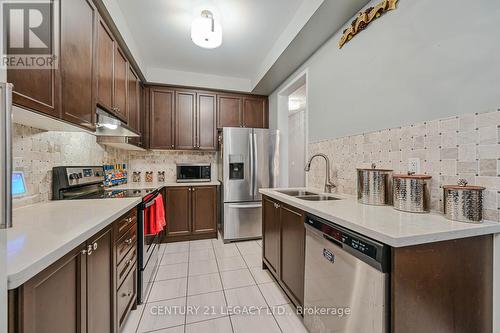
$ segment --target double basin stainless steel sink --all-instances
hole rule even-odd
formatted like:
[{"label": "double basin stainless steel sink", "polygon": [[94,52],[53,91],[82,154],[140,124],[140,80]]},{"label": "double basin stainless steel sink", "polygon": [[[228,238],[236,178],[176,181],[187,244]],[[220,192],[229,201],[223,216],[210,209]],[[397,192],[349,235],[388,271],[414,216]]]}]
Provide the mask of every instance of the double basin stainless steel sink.
[{"label": "double basin stainless steel sink", "polygon": [[326,201],[335,200],[339,200],[341,199],[335,197],[311,192],[304,190],[278,190],[278,192],[295,197],[302,200],[311,201]]}]

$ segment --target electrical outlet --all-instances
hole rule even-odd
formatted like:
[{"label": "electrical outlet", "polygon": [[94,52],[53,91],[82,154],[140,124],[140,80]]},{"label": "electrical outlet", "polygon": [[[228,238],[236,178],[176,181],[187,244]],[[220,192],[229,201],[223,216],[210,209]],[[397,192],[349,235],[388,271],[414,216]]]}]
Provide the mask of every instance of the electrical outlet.
[{"label": "electrical outlet", "polygon": [[417,174],[420,173],[420,159],[418,158],[409,158],[408,161],[408,170],[409,172]]}]

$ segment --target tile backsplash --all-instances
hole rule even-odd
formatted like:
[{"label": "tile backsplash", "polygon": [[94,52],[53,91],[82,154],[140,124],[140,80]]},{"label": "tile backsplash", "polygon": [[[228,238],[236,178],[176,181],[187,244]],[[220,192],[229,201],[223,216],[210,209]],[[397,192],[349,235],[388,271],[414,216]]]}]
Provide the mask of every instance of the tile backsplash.
[{"label": "tile backsplash", "polygon": [[212,167],[212,180],[216,180],[217,176],[216,153],[212,152],[170,151],[150,151],[144,152],[130,151],[128,154],[129,181],[132,181],[132,176],[134,172],[141,172],[140,176],[142,181],[144,181],[146,172],[153,171],[153,181],[158,182],[158,172],[162,173],[165,172],[164,179],[167,182],[176,182],[176,163],[211,163]]},{"label": "tile backsplash", "polygon": [[152,170],[154,182],[158,181],[158,172],[165,172],[164,181],[175,181],[176,177],[175,163],[180,162],[205,162],[212,163],[212,179],[217,179],[216,156],[215,152],[187,152],[151,151],[141,152],[121,150],[98,144],[95,136],[86,133],[68,132],[50,132],[14,123],[13,130],[13,166],[15,170],[24,171],[28,190],[28,194],[21,198],[14,199],[14,207],[20,207],[35,203],[49,201],[52,196],[52,168],[56,166],[69,165],[97,165],[123,163],[128,165],[129,182],[132,181],[133,171],[140,171],[142,181],[144,181],[146,172]]},{"label": "tile backsplash", "polygon": [[18,207],[34,203],[49,201],[52,195],[52,168],[56,166],[69,165],[96,165],[120,163],[126,163],[126,156],[123,151],[97,144],[95,136],[86,133],[66,132],[49,132],[17,124],[13,125],[13,166],[15,170],[24,172],[27,184],[28,194],[24,197],[14,200],[14,206]]},{"label": "tile backsplash", "polygon": [[[431,210],[442,211],[442,185],[456,184],[459,178],[464,178],[472,185],[478,185],[486,187],[484,194],[484,217],[489,220],[499,221],[500,197],[500,110],[492,112],[469,114],[424,122],[406,126],[322,141],[309,144],[309,156],[319,152],[326,154],[331,160],[331,173],[338,192],[352,195],[356,195],[356,168],[367,167],[374,163],[381,168],[390,168],[396,173],[406,173],[408,169],[408,158],[420,158],[420,173],[431,175]],[[324,160],[318,159],[313,162],[308,176],[308,186],[323,190],[324,178]]]}]

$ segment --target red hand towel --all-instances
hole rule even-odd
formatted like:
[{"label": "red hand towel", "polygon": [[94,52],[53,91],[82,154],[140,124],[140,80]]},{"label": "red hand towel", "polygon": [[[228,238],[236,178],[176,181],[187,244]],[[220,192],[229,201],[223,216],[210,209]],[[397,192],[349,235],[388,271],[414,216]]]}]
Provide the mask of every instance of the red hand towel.
[{"label": "red hand towel", "polygon": [[165,213],[162,195],[160,193],[155,200],[155,204],[156,220],[156,233],[162,232],[165,226],[166,226]]}]

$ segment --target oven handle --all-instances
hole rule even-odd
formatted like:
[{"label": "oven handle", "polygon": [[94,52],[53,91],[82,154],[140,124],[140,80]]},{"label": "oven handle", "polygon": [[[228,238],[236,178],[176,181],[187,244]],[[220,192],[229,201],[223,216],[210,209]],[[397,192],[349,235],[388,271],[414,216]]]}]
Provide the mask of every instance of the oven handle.
[{"label": "oven handle", "polygon": [[143,202],[140,206],[140,209],[143,210],[150,207],[151,206],[155,203],[155,200],[158,196],[160,194],[159,191],[155,191],[157,192],[153,192],[153,194],[149,197],[147,201]]}]

